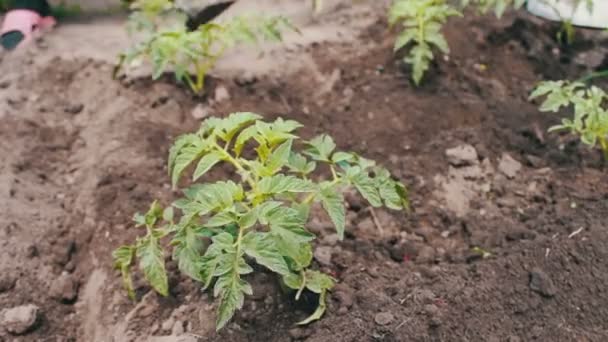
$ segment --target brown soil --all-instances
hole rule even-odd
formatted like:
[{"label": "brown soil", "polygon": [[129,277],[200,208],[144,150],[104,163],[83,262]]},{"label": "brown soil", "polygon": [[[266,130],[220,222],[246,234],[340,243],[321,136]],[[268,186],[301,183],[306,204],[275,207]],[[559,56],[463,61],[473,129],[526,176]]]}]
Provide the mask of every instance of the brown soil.
[{"label": "brown soil", "polygon": [[[5,59],[0,68],[20,77],[0,79],[0,192],[0,309],[32,303],[41,307],[38,323],[23,336],[14,336],[0,329],[0,341],[191,341],[390,341],[608,341],[608,235],[605,224],[608,213],[608,179],[599,154],[578,143],[575,138],[544,133],[560,117],[539,113],[526,97],[539,79],[576,78],[588,70],[583,64],[592,52],[608,50],[598,33],[580,30],[576,46],[563,48],[554,40],[555,25],[512,14],[498,21],[491,17],[469,17],[451,22],[446,31],[453,50],[449,59],[439,59],[420,88],[413,87],[391,52],[392,35],[381,18],[359,37],[361,44],[320,43],[309,47],[316,67],[285,77],[261,77],[250,84],[219,78],[210,79],[209,94],[224,86],[231,98],[209,106],[207,99],[193,98],[168,77],[162,82],[111,80],[111,65],[96,60],[59,58],[38,63],[33,52],[19,60]],[[378,228],[363,203],[350,195],[346,241],[336,243],[326,217],[317,215],[309,228],[320,235],[316,246],[331,252],[331,264],[319,267],[340,279],[330,298],[328,312],[322,320],[305,327],[293,326],[310,312],[314,297],[297,303],[278,289],[275,277],[263,272],[252,278],[255,294],[227,327],[218,334],[214,331],[214,299],[176,271],[176,266],[169,261],[171,293],[167,299],[158,296],[139,278],[136,283],[139,302],[130,302],[122,291],[120,277],[111,267],[111,250],[138,235],[129,218],[157,198],[167,204],[179,194],[170,192],[164,159],[174,136],[198,128],[190,112],[199,102],[208,105],[218,116],[244,110],[295,119],[307,125],[302,134],[331,133],[341,148],[353,150],[382,162],[411,188],[413,211],[408,214],[377,210]],[[480,157],[470,167],[449,166],[445,150],[464,144],[473,145]],[[499,165],[508,155],[522,164],[521,170],[511,179]],[[320,84],[318,74],[338,76]],[[476,246],[490,253],[485,259],[473,250]],[[73,286],[57,286],[58,280],[66,277]]]}]

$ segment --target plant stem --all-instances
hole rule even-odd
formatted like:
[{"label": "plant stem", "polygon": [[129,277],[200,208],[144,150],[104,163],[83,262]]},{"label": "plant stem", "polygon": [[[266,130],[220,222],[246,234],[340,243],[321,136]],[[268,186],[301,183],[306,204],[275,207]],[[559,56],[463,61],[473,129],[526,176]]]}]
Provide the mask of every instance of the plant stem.
[{"label": "plant stem", "polygon": [[217,149],[226,159],[229,162],[241,173],[244,179],[251,187],[255,191],[257,185],[255,181],[249,176],[248,172],[240,162],[230,154],[227,150],[223,148],[215,141],[213,143]]},{"label": "plant stem", "polygon": [[604,158],[604,160],[608,162],[608,142],[606,138],[607,137],[600,137],[599,139],[600,145],[602,149]]},{"label": "plant stem", "polygon": [[296,294],[295,299],[298,301],[302,293],[305,288],[306,284],[306,272],[307,271],[303,270],[301,272],[302,277],[302,281],[301,285]]},{"label": "plant stem", "polygon": [[604,77],[608,77],[608,70],[601,70],[603,71],[594,72],[590,73],[583,77],[577,80],[577,81],[582,83],[586,83],[590,81],[595,78]]}]

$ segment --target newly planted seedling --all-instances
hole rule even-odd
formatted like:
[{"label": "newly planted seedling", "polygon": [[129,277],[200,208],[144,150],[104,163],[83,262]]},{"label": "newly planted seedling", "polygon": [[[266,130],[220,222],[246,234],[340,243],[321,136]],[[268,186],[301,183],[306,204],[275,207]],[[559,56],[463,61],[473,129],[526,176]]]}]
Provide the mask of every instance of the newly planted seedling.
[{"label": "newly planted seedling", "polygon": [[[239,43],[255,43],[261,40],[278,41],[282,39],[282,30],[289,28],[294,29],[284,17],[277,17],[245,16],[243,17],[236,17],[224,23],[211,23],[203,24],[193,31],[188,30],[184,24],[173,28],[162,28],[153,32],[143,41],[122,56],[118,68],[142,59],[151,61],[153,68],[153,79],[158,79],[165,71],[172,69],[178,82],[185,81],[196,94],[204,90],[205,76],[227,49]],[[194,71],[194,77],[189,73]]]},{"label": "newly planted seedling", "polygon": [[575,116],[571,119],[562,119],[562,124],[550,128],[550,131],[563,130],[568,130],[575,134],[579,135],[583,143],[593,147],[599,144],[603,152],[605,160],[608,161],[608,109],[604,107],[608,96],[602,89],[594,86],[588,87],[583,83],[578,82],[556,81],[547,81],[541,83],[534,91],[529,98],[534,99],[542,96],[546,97],[540,108],[541,111],[548,112],[556,112],[565,107],[573,107]]},{"label": "newly planted seedling", "polygon": [[[278,119],[273,122],[262,121],[259,115],[251,113],[235,113],[223,119],[215,118],[206,119],[197,133],[180,136],[170,150],[168,166],[173,185],[177,186],[183,173],[190,165],[194,168],[192,179],[196,183],[184,190],[184,198],[178,200],[170,207],[163,210],[155,201],[146,215],[135,215],[135,222],[146,229],[146,234],[133,245],[122,246],[114,252],[115,266],[122,272],[127,290],[133,296],[130,268],[137,258],[144,276],[158,293],[165,296],[169,292],[161,240],[167,238],[180,271],[200,282],[205,289],[213,286],[214,297],[220,297],[217,318],[217,329],[221,329],[242,306],[246,295],[251,295],[253,291],[245,276],[255,271],[250,265],[255,262],[280,276],[285,286],[293,290],[297,299],[305,289],[319,295],[319,306],[311,316],[299,324],[306,324],[321,317],[325,310],[325,299],[335,282],[332,277],[310,268],[313,254],[311,242],[316,236],[306,229],[311,205],[319,203],[335,226],[338,236],[343,239],[346,222],[343,189],[353,186],[374,207],[385,206],[396,210],[408,208],[406,187],[391,178],[387,170],[356,154],[338,151],[331,137],[323,134],[309,141],[301,141],[295,133],[301,125],[295,121]],[[240,177],[210,183],[198,182],[208,171],[221,163],[231,165]],[[329,179],[312,176],[321,164],[327,172]],[[181,213],[179,220],[174,217],[174,207]]]},{"label": "newly planted seedling", "polygon": [[396,52],[411,45],[408,55],[404,58],[404,62],[412,65],[413,70],[412,77],[415,83],[419,84],[424,74],[429,68],[430,64],[434,58],[433,48],[436,48],[445,54],[449,54],[449,46],[444,36],[441,31],[443,25],[450,16],[457,16],[461,15],[459,11],[447,4],[442,0],[395,0],[389,11],[389,24],[392,26],[399,24],[403,26],[403,30],[398,37],[394,45],[394,51]]}]

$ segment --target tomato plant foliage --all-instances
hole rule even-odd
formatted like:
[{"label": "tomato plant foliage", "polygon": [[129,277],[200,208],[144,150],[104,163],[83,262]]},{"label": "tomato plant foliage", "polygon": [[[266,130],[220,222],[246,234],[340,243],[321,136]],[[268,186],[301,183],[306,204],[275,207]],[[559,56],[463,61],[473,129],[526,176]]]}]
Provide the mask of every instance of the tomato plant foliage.
[{"label": "tomato plant foliage", "polygon": [[450,50],[446,39],[442,32],[442,27],[451,16],[462,16],[461,10],[472,5],[482,13],[492,10],[497,17],[501,17],[506,9],[510,6],[517,8],[523,6],[524,0],[461,0],[461,8],[457,8],[448,1],[444,0],[394,0],[389,10],[389,26],[401,25],[403,29],[398,36],[394,45],[395,52],[405,49],[410,49],[402,61],[412,66],[412,78],[415,84],[418,85],[434,59],[435,49],[444,54],[449,54]]},{"label": "tomato plant foliage", "polygon": [[[194,93],[201,93],[204,89],[205,77],[224,53],[230,48],[241,43],[256,43],[260,41],[282,41],[282,31],[289,29],[296,30],[285,17],[268,17],[260,15],[247,15],[234,17],[223,22],[212,22],[203,24],[192,30],[187,27],[187,16],[174,6],[172,1],[164,0],[146,0],[134,2],[131,7],[134,11],[130,18],[130,27],[141,32],[144,38],[120,56],[116,71],[140,61],[149,61],[153,67],[152,78],[157,80],[165,72],[172,70],[177,80],[186,83]],[[167,12],[175,20],[161,20]]]},{"label": "tomato plant foliage", "polygon": [[[120,247],[114,253],[115,265],[122,273],[127,291],[133,297],[133,287],[130,274],[132,265],[137,261],[144,276],[154,289],[162,295],[168,295],[168,285],[164,262],[165,249],[160,242],[168,239],[173,258],[177,263],[181,272],[200,282],[205,289],[212,287],[214,296],[219,298],[216,328],[221,329],[242,306],[246,296],[252,294],[253,290],[245,278],[254,271],[251,265],[253,261],[280,276],[284,284],[295,291],[298,298],[304,289],[319,294],[319,306],[311,316],[300,323],[305,324],[321,317],[325,310],[325,297],[336,281],[332,277],[310,268],[313,256],[311,241],[316,237],[306,229],[311,205],[319,203],[333,223],[340,238],[344,238],[345,224],[344,188],[352,186],[374,207],[385,206],[394,209],[408,208],[407,188],[392,178],[387,170],[356,154],[336,150],[336,145],[330,136],[322,135],[307,141],[301,140],[295,133],[302,126],[295,121],[278,119],[272,122],[263,121],[260,115],[250,113],[234,113],[225,118],[208,118],[197,132],[179,136],[170,150],[168,168],[173,186],[177,187],[187,169],[193,169],[191,178],[194,183],[183,191],[184,196],[163,210],[155,201],[145,215],[135,215],[135,222],[147,232],[133,244]],[[230,164],[241,177],[214,182],[200,182],[209,171],[220,164]],[[331,179],[312,175],[323,165]]]},{"label": "tomato plant foliage", "polygon": [[563,118],[561,124],[550,128],[550,131],[567,130],[580,136],[582,142],[593,147],[599,144],[603,152],[605,159],[608,160],[608,109],[604,107],[608,96],[603,90],[595,86],[587,87],[584,83],[563,81],[546,81],[539,84],[529,98],[533,99],[541,97],[546,97],[540,107],[540,110],[546,112],[557,112],[561,109],[567,107],[571,107],[575,110],[573,119]]}]

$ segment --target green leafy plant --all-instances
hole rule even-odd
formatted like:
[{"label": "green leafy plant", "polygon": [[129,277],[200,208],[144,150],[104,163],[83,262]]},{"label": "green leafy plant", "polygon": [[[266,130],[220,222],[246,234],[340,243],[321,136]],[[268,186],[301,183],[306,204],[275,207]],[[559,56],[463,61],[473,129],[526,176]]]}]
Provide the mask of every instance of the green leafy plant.
[{"label": "green leafy plant", "polygon": [[[301,125],[295,121],[278,119],[273,122],[262,121],[259,115],[251,113],[235,113],[223,119],[215,118],[206,119],[197,133],[180,136],[170,150],[168,166],[173,186],[177,186],[182,175],[191,165],[194,170],[192,180],[196,182],[218,164],[229,164],[240,177],[211,183],[196,183],[184,190],[184,198],[178,200],[169,208],[163,210],[155,201],[146,215],[135,215],[135,222],[146,229],[146,234],[131,245],[123,246],[114,251],[115,267],[122,272],[125,285],[130,295],[134,294],[130,271],[137,258],[141,270],[154,289],[162,295],[168,295],[168,285],[161,240],[168,238],[173,257],[181,272],[200,282],[205,289],[213,286],[213,293],[220,301],[217,316],[217,329],[221,329],[243,305],[245,295],[251,295],[253,290],[244,277],[253,272],[252,261],[279,275],[286,287],[294,291],[297,300],[305,289],[319,295],[319,306],[311,316],[299,324],[305,324],[320,318],[326,309],[325,299],[335,282],[333,278],[318,271],[310,269],[313,255],[311,242],[316,237],[305,228],[312,203],[319,203],[334,224],[339,237],[343,238],[346,224],[343,191],[346,187],[354,187],[374,207],[384,206],[398,210],[408,207],[406,187],[391,178],[387,170],[356,154],[338,151],[331,137],[322,135],[308,141],[300,141],[295,132]],[[331,179],[312,177],[316,169],[323,164]],[[181,212],[180,220],[174,220],[174,208]]]},{"label": "green leafy plant", "polygon": [[550,131],[567,130],[575,134],[579,135],[583,143],[593,147],[599,144],[603,152],[604,157],[608,162],[608,109],[604,107],[605,103],[608,98],[607,94],[601,89],[595,86],[587,87],[584,83],[563,81],[544,81],[531,94],[530,99],[534,99],[540,97],[546,97],[540,108],[542,112],[556,112],[565,107],[573,107],[575,116],[571,119],[563,119],[561,124],[550,128]]},{"label": "green leafy plant", "polygon": [[[248,16],[234,18],[225,23],[211,23],[203,24],[193,31],[189,31],[185,25],[179,25],[174,28],[162,28],[152,33],[142,42],[121,56],[117,70],[138,60],[149,60],[153,67],[153,79],[158,79],[167,69],[173,69],[177,81],[185,81],[196,94],[204,90],[205,76],[227,49],[239,43],[257,43],[260,39],[279,42],[282,38],[282,31],[287,28],[294,29],[285,18],[279,17],[268,18]],[[190,76],[190,71],[194,71],[194,78]]]},{"label": "green leafy plant", "polygon": [[462,0],[461,3],[462,7],[466,7],[472,5],[478,8],[480,12],[484,14],[491,10],[493,11],[495,15],[499,18],[503,15],[507,8],[512,7],[518,9],[523,6],[526,0]]},{"label": "green leafy plant", "polygon": [[404,30],[399,34],[394,45],[394,51],[396,52],[405,48],[409,45],[413,45],[408,54],[404,59],[404,62],[412,65],[413,69],[412,77],[415,83],[419,84],[424,74],[428,69],[434,57],[433,48],[436,48],[445,54],[449,54],[449,47],[447,42],[441,31],[443,25],[450,16],[461,16],[460,12],[442,0],[395,0],[392,5],[389,11],[389,24],[392,26],[398,24],[402,25]]}]

